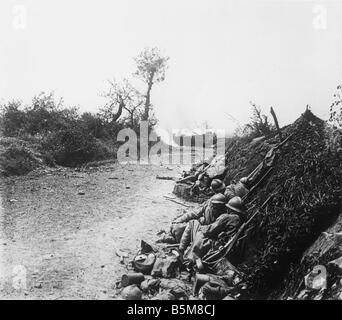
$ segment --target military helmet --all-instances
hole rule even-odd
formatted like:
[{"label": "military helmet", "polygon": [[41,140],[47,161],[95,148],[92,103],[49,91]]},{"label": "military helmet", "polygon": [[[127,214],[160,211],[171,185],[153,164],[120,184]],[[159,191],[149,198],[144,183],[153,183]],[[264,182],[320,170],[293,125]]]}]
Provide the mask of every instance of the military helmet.
[{"label": "military helmet", "polygon": [[226,199],[224,195],[220,193],[217,194],[216,194],[211,198],[211,202],[214,204],[224,204],[226,203]]},{"label": "military helmet", "polygon": [[224,191],[226,186],[225,185],[222,181],[218,179],[214,179],[211,183],[211,189],[216,193],[222,192]]},{"label": "military helmet", "polygon": [[141,300],[142,294],[142,293],[138,286],[134,284],[126,287],[122,290],[121,295],[124,300]]},{"label": "military helmet", "polygon": [[246,177],[242,177],[240,180],[240,182],[244,184],[245,186],[248,180],[248,178]]},{"label": "military helmet", "polygon": [[229,201],[226,205],[226,206],[234,211],[238,212],[239,213],[244,213],[245,211],[245,207],[241,198],[237,196],[236,196],[229,200]]}]

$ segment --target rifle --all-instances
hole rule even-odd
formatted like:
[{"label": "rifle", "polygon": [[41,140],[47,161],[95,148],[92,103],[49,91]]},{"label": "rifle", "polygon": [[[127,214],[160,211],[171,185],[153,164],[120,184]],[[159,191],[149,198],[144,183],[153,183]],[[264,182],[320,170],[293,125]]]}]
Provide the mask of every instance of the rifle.
[{"label": "rifle", "polygon": [[[265,179],[273,169],[273,167],[270,167],[267,171],[262,177],[248,192],[242,199],[244,202],[252,193]],[[281,142],[272,149],[275,150],[276,150],[282,147],[294,134],[293,132],[292,134],[291,134]]]}]

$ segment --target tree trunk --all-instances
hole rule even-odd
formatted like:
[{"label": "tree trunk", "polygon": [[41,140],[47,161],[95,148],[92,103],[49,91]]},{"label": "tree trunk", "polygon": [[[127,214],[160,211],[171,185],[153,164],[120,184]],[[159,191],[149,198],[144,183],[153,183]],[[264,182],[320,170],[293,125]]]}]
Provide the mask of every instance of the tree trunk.
[{"label": "tree trunk", "polygon": [[134,112],[131,112],[130,117],[131,127],[133,130],[134,126]]},{"label": "tree trunk", "polygon": [[151,99],[150,101],[151,90],[153,85],[154,72],[152,72],[149,79],[148,84],[144,109],[144,113],[142,119],[142,120],[146,121],[149,119],[150,103]]},{"label": "tree trunk", "polygon": [[111,120],[112,123],[116,122],[120,117],[122,114],[123,109],[125,105],[124,102],[120,102],[118,112],[114,114]]},{"label": "tree trunk", "polygon": [[282,135],[278,122],[276,115],[273,108],[271,106],[270,111],[271,115],[272,114],[275,124],[279,137],[281,143],[282,139],[283,141]]}]

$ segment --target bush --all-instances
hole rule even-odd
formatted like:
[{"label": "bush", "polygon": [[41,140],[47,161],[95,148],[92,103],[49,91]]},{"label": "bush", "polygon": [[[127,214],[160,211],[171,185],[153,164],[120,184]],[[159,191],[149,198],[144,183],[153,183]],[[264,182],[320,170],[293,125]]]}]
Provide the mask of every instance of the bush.
[{"label": "bush", "polygon": [[123,126],[124,122],[108,122],[97,114],[87,113],[79,114],[77,108],[65,108],[62,99],[56,100],[53,93],[47,94],[43,92],[34,97],[30,105],[24,106],[19,100],[0,105],[0,118],[1,132],[3,136],[13,138],[2,142],[7,146],[3,146],[1,163],[4,174],[24,174],[35,168],[37,161],[31,157],[34,153],[39,154],[40,162],[50,166],[57,164],[68,166],[77,166],[90,161],[102,160],[114,157],[114,151],[104,141],[110,141]]},{"label": "bush", "polygon": [[11,101],[1,106],[1,121],[0,125],[2,134],[7,137],[14,136],[18,136],[19,132],[24,130],[25,125],[27,121],[26,113],[22,109],[22,103],[19,101]]},{"label": "bush", "polygon": [[261,108],[254,103],[250,102],[252,109],[253,113],[249,123],[244,126],[245,127],[239,128],[237,130],[235,135],[242,136],[251,140],[257,137],[264,136],[269,136],[274,133],[275,129],[275,127],[270,123],[267,115],[263,114]]},{"label": "bush", "polygon": [[[259,185],[248,201],[258,208],[272,195],[271,199],[263,210],[254,218],[249,227],[249,231],[244,239],[246,246],[255,251],[255,256],[247,252],[246,257],[248,262],[244,261],[245,271],[251,292],[259,298],[263,298],[278,287],[289,270],[291,265],[299,263],[303,253],[317,238],[337,217],[341,211],[341,200],[342,169],[341,152],[334,148],[330,148],[327,144],[330,138],[326,136],[326,123],[312,114],[308,109],[296,122],[283,129],[284,136],[293,135],[289,141],[279,150],[273,170],[264,183]],[[275,141],[270,139],[268,143]]]},{"label": "bush", "polygon": [[29,143],[18,139],[12,138],[2,138],[0,141],[0,171],[1,175],[7,176],[12,175],[20,175],[25,174],[39,167],[43,162],[39,153],[35,149],[36,146],[32,145]]},{"label": "bush", "polygon": [[43,143],[43,148],[49,152],[55,160],[57,164],[65,166],[77,166],[90,161],[101,160],[107,159],[115,156],[107,145],[89,134],[86,134],[80,129],[69,128],[69,129],[62,130],[49,134]]}]

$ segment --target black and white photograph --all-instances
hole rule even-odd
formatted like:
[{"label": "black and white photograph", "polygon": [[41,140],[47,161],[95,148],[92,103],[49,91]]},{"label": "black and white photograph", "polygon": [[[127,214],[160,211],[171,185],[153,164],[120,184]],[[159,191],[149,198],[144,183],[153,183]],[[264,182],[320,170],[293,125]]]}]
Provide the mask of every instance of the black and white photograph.
[{"label": "black and white photograph", "polygon": [[190,315],[216,317],[221,300],[342,300],[342,0],[68,0],[2,0],[0,4],[0,300],[111,300],[120,301],[128,318]]}]

